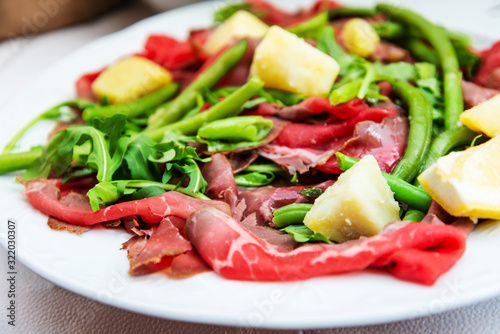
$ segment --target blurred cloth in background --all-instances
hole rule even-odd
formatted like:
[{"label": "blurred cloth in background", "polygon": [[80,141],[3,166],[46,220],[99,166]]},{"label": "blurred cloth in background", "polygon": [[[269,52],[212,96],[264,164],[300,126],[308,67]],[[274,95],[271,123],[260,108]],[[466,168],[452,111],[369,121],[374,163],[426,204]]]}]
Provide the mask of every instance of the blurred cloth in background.
[{"label": "blurred cloth in background", "polygon": [[13,38],[23,35],[32,35],[64,26],[70,24],[93,18],[129,1],[130,0],[0,0],[0,39]]},{"label": "blurred cloth in background", "polygon": [[[32,35],[90,19],[107,12],[123,4],[134,1],[141,1],[139,0],[0,0],[0,40],[9,38],[13,38],[25,35]],[[160,12],[199,1],[201,0],[141,0],[155,11]]]}]

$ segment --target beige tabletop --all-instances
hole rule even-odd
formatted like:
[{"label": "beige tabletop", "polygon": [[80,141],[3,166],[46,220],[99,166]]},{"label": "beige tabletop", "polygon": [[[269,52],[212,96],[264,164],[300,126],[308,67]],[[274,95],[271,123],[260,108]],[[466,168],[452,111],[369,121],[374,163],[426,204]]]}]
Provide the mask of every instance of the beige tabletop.
[{"label": "beige tabletop", "polygon": [[[6,278],[0,278],[0,333],[143,333],[306,333],[310,334],[335,333],[500,333],[500,298],[495,298],[454,310],[430,316],[392,323],[361,327],[309,330],[284,331],[253,328],[238,328],[182,322],[156,318],[126,311],[91,300],[63,289],[40,277],[18,262],[17,267],[17,286],[18,292],[16,299],[18,310],[15,328],[6,324],[6,307],[8,302]],[[141,2],[133,2],[125,7],[95,20],[21,40],[8,40],[0,43],[0,108],[7,99],[34,76],[49,65],[79,47],[96,38],[121,29],[139,20],[155,13],[155,9]],[[0,246],[0,272],[7,276],[7,255],[5,249]]]}]

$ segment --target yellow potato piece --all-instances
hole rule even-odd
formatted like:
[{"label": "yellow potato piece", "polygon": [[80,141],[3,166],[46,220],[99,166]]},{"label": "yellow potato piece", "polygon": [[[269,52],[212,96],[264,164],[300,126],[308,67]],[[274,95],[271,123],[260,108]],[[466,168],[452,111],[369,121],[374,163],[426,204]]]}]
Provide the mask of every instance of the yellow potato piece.
[{"label": "yellow potato piece", "polygon": [[106,97],[111,104],[123,104],[137,99],[144,95],[148,94],[167,84],[172,82],[172,77],[170,73],[161,66],[145,58],[135,56],[123,59],[112,65],[99,75],[92,85],[93,92],[100,98]]},{"label": "yellow potato piece", "polygon": [[309,96],[323,96],[328,94],[339,72],[340,68],[336,60],[312,46],[302,39],[291,33],[277,26],[273,26],[256,49],[251,68],[251,75],[255,75],[261,78],[265,83],[265,87],[279,89]]},{"label": "yellow potato piece", "polygon": [[483,133],[490,137],[496,136],[500,134],[500,94],[499,94],[464,112],[460,116],[460,120],[465,126],[474,131]]},{"label": "yellow potato piece", "polygon": [[304,219],[304,224],[315,232],[321,232],[331,240],[338,242],[343,242],[363,236],[372,236],[378,233],[387,224],[393,221],[399,220],[399,204],[394,200],[393,194],[386,181],[383,177],[377,162],[373,156],[369,155],[364,157],[351,168],[339,176],[338,180],[324,192],[321,196],[317,198],[313,206]]},{"label": "yellow potato piece", "polygon": [[366,21],[360,18],[355,18],[348,21],[343,28],[343,32],[344,42],[349,52],[363,57],[367,57],[374,53],[377,47],[380,42],[380,38],[372,26]]},{"label": "yellow potato piece", "polygon": [[460,152],[454,152],[439,159],[419,176],[418,180],[431,197],[439,203],[446,211],[455,216],[464,216],[474,218],[481,218],[500,219],[500,135],[487,142]]},{"label": "yellow potato piece", "polygon": [[238,39],[247,37],[250,38],[260,38],[264,36],[270,27],[267,25],[254,15],[246,11],[241,10],[235,13],[224,22],[215,28],[215,29],[210,35],[205,45],[205,51],[209,54],[215,53],[234,39]]}]

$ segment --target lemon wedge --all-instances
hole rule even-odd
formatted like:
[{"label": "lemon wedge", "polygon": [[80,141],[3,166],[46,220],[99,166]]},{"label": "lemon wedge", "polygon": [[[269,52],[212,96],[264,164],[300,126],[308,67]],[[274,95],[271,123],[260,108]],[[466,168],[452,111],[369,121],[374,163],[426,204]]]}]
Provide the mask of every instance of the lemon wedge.
[{"label": "lemon wedge", "polygon": [[439,159],[419,176],[418,180],[431,197],[439,203],[446,211],[455,216],[462,217],[500,219],[500,135],[485,143],[461,152],[454,152]]},{"label": "lemon wedge", "polygon": [[490,137],[496,136],[500,134],[500,94],[499,94],[462,113],[460,116],[460,120],[465,126],[474,131],[483,133]]}]

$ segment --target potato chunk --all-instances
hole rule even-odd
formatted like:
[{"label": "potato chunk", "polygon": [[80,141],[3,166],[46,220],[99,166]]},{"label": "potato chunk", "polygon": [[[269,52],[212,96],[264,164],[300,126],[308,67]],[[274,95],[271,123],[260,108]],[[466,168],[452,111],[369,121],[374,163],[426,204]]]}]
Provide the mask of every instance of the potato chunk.
[{"label": "potato chunk", "polygon": [[364,157],[350,169],[339,176],[337,182],[328,188],[321,196],[317,198],[312,208],[307,214],[304,220],[304,224],[313,231],[322,233],[331,240],[337,242],[343,242],[365,236],[372,236],[380,232],[386,224],[399,219],[399,204],[394,200],[393,194],[386,181],[383,177],[376,160],[373,156],[369,155]]},{"label": "potato chunk", "polygon": [[145,58],[135,56],[120,60],[103,71],[92,85],[93,92],[100,98],[106,97],[111,104],[123,104],[135,100],[144,95],[148,94],[165,85],[172,82],[172,77],[170,73],[161,66]]},{"label": "potato chunk", "polygon": [[349,20],[345,25],[343,30],[344,42],[349,52],[366,58],[373,54],[376,50],[380,42],[380,38],[370,23],[360,18],[355,18]]},{"label": "potato chunk", "polygon": [[215,28],[215,29],[210,35],[206,43],[204,48],[207,53],[212,54],[218,51],[232,40],[246,37],[253,38],[260,38],[264,36],[270,27],[267,25],[254,15],[244,10],[240,10],[234,14],[224,22]]},{"label": "potato chunk", "polygon": [[273,26],[256,49],[251,68],[251,74],[260,77],[265,83],[265,87],[279,89],[309,96],[322,96],[328,94],[339,72],[340,67],[335,59],[322,52],[294,34],[287,31],[277,26]]},{"label": "potato chunk", "polygon": [[462,113],[460,116],[460,121],[471,130],[483,133],[490,137],[496,136],[500,134],[500,94],[499,94]]}]

